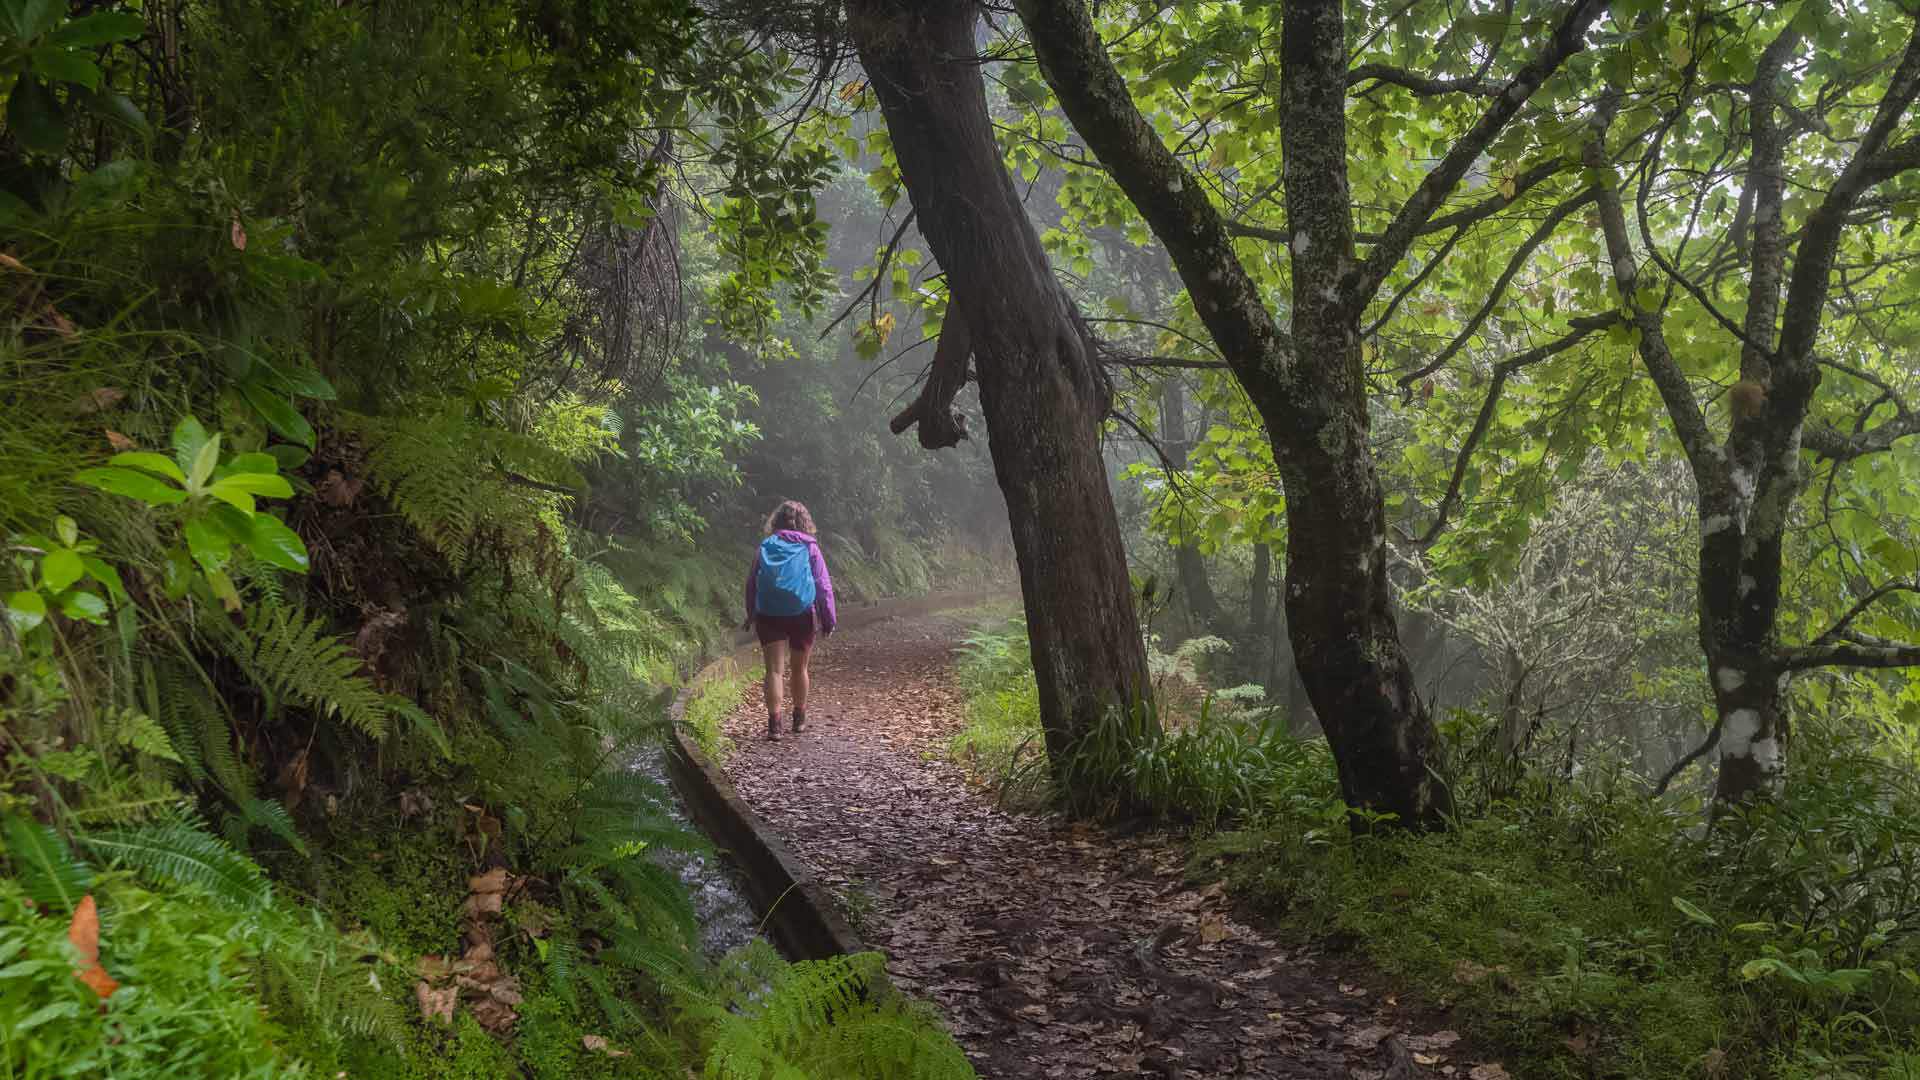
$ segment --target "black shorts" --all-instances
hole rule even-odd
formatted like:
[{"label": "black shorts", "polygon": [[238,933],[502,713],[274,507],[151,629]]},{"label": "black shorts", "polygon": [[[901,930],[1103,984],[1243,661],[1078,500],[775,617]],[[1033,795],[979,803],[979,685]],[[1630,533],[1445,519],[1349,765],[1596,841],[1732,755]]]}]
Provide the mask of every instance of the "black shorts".
[{"label": "black shorts", "polygon": [[815,615],[811,611],[797,615],[786,616],[756,615],[755,626],[759,642],[764,645],[784,640],[793,651],[809,651],[812,647],[816,637]]}]

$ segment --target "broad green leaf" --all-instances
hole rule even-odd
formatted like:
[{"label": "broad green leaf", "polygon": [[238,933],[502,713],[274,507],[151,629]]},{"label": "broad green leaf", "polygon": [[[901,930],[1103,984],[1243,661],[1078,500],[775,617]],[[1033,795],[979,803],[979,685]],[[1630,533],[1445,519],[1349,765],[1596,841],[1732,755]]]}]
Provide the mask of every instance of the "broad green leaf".
[{"label": "broad green leaf", "polygon": [[223,571],[209,569],[204,576],[214,594],[222,603],[224,608],[231,613],[241,611],[242,603],[236,588],[231,580]]},{"label": "broad green leaf", "polygon": [[1701,908],[1689,901],[1676,895],[1672,900],[1672,905],[1691,921],[1701,925],[1715,927],[1719,925],[1715,919]]},{"label": "broad green leaf", "polygon": [[242,388],[243,395],[274,431],[290,441],[309,447],[313,446],[314,433],[312,427],[292,404],[284,397],[259,383],[247,383]]},{"label": "broad green leaf", "polygon": [[335,400],[338,394],[330,382],[317,371],[309,367],[283,367],[275,365],[270,368],[273,382],[290,395],[325,400]]},{"label": "broad green leaf", "polygon": [[187,498],[186,492],[146,473],[130,469],[111,467],[100,467],[83,470],[75,475],[75,481],[115,494],[137,499],[154,506],[180,503]]},{"label": "broad green leaf", "polygon": [[85,569],[80,556],[69,548],[59,548],[46,554],[41,561],[41,572],[43,583],[49,591],[57,594],[67,589],[84,576]]},{"label": "broad green leaf", "polygon": [[254,525],[257,515],[242,511],[230,505],[217,503],[209,507],[207,516],[213,527],[234,543],[247,544],[251,542],[254,531]]},{"label": "broad green leaf", "polygon": [[277,444],[268,448],[267,453],[278,463],[280,470],[289,471],[298,468],[310,460],[311,454],[308,449],[290,444]]},{"label": "broad green leaf", "polygon": [[226,488],[268,498],[292,498],[293,491],[287,480],[275,474],[248,471],[236,473],[216,482],[213,489]]},{"label": "broad green leaf", "polygon": [[259,513],[253,519],[253,536],[248,546],[254,554],[270,564],[285,570],[304,573],[309,569],[309,556],[303,541],[295,532],[269,513]]},{"label": "broad green leaf", "polygon": [[246,473],[262,473],[271,475],[278,472],[279,464],[275,457],[269,453],[249,452],[236,455],[215,471],[216,480],[237,474]]},{"label": "broad green leaf", "polygon": [[1871,544],[1871,550],[1880,563],[1896,574],[1903,576],[1910,576],[1920,569],[1920,550],[1909,546],[1892,537],[1883,537]]},{"label": "broad green leaf", "polygon": [[47,33],[58,24],[66,6],[63,0],[6,0],[0,6],[9,28],[15,37],[29,41]]},{"label": "broad green leaf", "polygon": [[243,489],[229,485],[226,481],[220,481],[208,488],[204,493],[223,502],[245,514],[250,516],[256,511],[253,497]]},{"label": "broad green leaf", "polygon": [[70,21],[48,37],[50,43],[73,47],[92,47],[140,38],[145,33],[145,21],[138,15],[128,12],[101,12]]},{"label": "broad green leaf", "polygon": [[56,533],[60,540],[61,545],[68,547],[75,547],[79,541],[79,534],[77,524],[71,517],[61,515],[56,518]]},{"label": "broad green leaf", "polygon": [[40,79],[23,77],[16,82],[10,95],[7,108],[7,127],[23,147],[36,153],[50,155],[60,152],[65,146],[68,138],[68,126],[63,108],[51,89]]},{"label": "broad green leaf", "polygon": [[232,541],[226,533],[206,517],[190,519],[185,525],[183,531],[193,558],[202,568],[210,572],[218,570],[225,566],[230,557]]},{"label": "broad green leaf", "polygon": [[182,480],[191,469],[196,458],[209,439],[209,435],[196,418],[188,416],[178,422],[173,432],[171,442],[175,460],[182,471]]},{"label": "broad green leaf", "polygon": [[60,601],[63,612],[69,617],[100,625],[104,625],[109,608],[105,600],[96,594],[85,590],[73,590],[61,595]]},{"label": "broad green leaf", "polygon": [[196,492],[204,488],[218,463],[222,436],[216,432],[200,448],[188,470],[188,488]]},{"label": "broad green leaf", "polygon": [[82,560],[87,572],[93,579],[102,583],[107,589],[115,601],[124,602],[127,598],[122,580],[118,572],[112,565],[97,557],[84,556]]},{"label": "broad green leaf", "polygon": [[32,51],[31,57],[34,70],[49,80],[80,85],[89,90],[96,90],[100,84],[103,72],[84,54],[56,46],[43,46]]},{"label": "broad green leaf", "polygon": [[101,90],[77,95],[77,100],[90,112],[102,119],[143,136],[151,134],[151,127],[144,113],[125,95],[108,90]]},{"label": "broad green leaf", "polygon": [[10,624],[18,634],[25,634],[42,623],[48,611],[44,598],[37,591],[19,591],[10,595],[7,600],[7,613]]},{"label": "broad green leaf", "polygon": [[188,591],[194,576],[194,565],[187,552],[174,547],[166,552],[163,570],[163,591],[169,599],[178,600],[184,597]]},{"label": "broad green leaf", "polygon": [[187,477],[175,462],[161,454],[143,451],[134,451],[117,454],[108,460],[110,465],[125,466],[141,469],[173,480],[184,485]]}]

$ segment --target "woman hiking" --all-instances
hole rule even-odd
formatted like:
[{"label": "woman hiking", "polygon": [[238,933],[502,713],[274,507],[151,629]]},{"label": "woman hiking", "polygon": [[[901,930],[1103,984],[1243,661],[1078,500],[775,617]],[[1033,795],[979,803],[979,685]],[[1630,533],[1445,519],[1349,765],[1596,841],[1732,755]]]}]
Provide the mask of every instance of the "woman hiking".
[{"label": "woman hiking", "polygon": [[809,686],[809,662],[816,635],[831,635],[838,620],[831,580],[815,535],[814,521],[803,504],[790,500],[782,502],[766,520],[767,537],[761,542],[746,581],[747,628],[755,629],[763,650],[765,674],[764,693],[768,715],[767,739],[778,741],[783,681],[791,687],[791,730],[796,733],[803,731]]}]

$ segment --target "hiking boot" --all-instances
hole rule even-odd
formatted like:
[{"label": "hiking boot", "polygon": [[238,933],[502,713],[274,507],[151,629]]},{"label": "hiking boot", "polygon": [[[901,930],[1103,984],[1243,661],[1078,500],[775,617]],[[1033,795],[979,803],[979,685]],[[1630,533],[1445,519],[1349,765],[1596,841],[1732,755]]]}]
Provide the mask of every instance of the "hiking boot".
[{"label": "hiking boot", "polygon": [[779,722],[778,717],[774,715],[770,715],[767,722],[766,736],[767,740],[777,742],[779,739]]},{"label": "hiking boot", "polygon": [[791,728],[794,733],[798,733],[802,731],[806,723],[804,712],[800,710],[796,710],[792,715],[791,720]]}]

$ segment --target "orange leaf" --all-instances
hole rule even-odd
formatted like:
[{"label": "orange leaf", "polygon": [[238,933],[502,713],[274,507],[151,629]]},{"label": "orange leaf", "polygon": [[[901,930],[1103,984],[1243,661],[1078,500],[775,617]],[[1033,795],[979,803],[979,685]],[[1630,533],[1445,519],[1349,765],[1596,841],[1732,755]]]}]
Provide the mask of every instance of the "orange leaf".
[{"label": "orange leaf", "polygon": [[230,230],[230,237],[233,247],[237,250],[245,251],[247,244],[247,234],[237,213],[232,216]]},{"label": "orange leaf", "polygon": [[99,961],[99,922],[96,903],[90,893],[77,905],[69,928],[69,940],[79,953],[84,966],[73,973],[102,999],[109,997],[120,985],[105,970]]},{"label": "orange leaf", "polygon": [[96,963],[92,968],[76,972],[76,976],[102,999],[108,998],[117,990],[119,983],[106,972],[103,966]]}]

